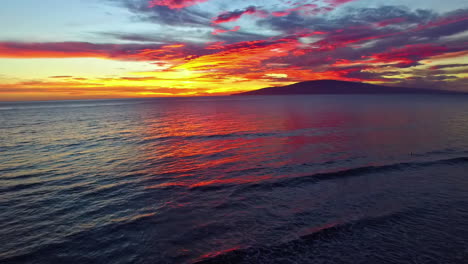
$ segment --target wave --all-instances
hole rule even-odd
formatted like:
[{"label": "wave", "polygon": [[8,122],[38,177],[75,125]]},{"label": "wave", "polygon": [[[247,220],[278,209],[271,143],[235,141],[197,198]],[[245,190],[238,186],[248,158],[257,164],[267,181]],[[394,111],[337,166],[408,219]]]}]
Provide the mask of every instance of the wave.
[{"label": "wave", "polygon": [[0,194],[9,193],[14,193],[23,190],[36,188],[39,186],[41,186],[45,183],[41,182],[35,182],[33,183],[23,183],[10,186],[4,186],[1,188],[0,189]]},{"label": "wave", "polygon": [[143,144],[161,141],[172,140],[204,140],[227,139],[252,139],[268,137],[282,138],[286,137],[303,136],[316,136],[326,134],[340,132],[334,130],[331,132],[325,130],[329,128],[323,128],[319,129],[301,129],[290,131],[283,131],[261,132],[239,132],[224,134],[193,135],[168,136],[156,137],[144,139],[139,143]]},{"label": "wave", "polygon": [[[103,225],[99,226],[91,225],[78,230],[70,230],[70,233],[59,239],[51,239],[39,244],[34,244],[4,252],[0,252],[0,263],[97,263],[107,263],[109,256],[115,256],[128,249],[129,245],[122,247],[116,241],[123,239],[119,234],[123,232],[129,232],[133,230],[140,230],[152,225],[155,221],[155,212],[147,211],[149,212],[142,212],[110,221]],[[111,252],[97,256],[91,254],[98,247],[105,248]],[[69,252],[62,254],[55,254],[58,252]]]},{"label": "wave", "polygon": [[[234,192],[239,193],[246,191],[260,189],[268,189],[282,187],[288,187],[295,186],[306,183],[316,183],[322,181],[331,180],[341,178],[354,177],[374,173],[379,173],[402,170],[413,168],[422,168],[430,166],[443,165],[451,165],[467,163],[468,161],[468,157],[459,157],[455,158],[421,162],[408,162],[377,166],[377,165],[359,167],[336,171],[320,173],[309,175],[294,177],[282,177],[275,181],[261,181],[254,183],[245,184],[239,189]],[[207,189],[219,189],[232,186],[233,184],[227,184],[225,185],[221,185],[211,186],[207,185],[201,186],[195,186],[189,189],[191,190],[199,190],[203,191]],[[240,184],[235,184],[237,186]]]},{"label": "wave", "polygon": [[159,141],[180,140],[206,140],[221,139],[244,138],[253,138],[270,137],[274,137],[279,135],[276,133],[232,133],[230,134],[220,134],[202,135],[180,136],[167,136],[145,139],[140,142],[141,144],[145,144]]},{"label": "wave", "polygon": [[333,172],[325,173],[320,173],[312,175],[293,178],[288,178],[283,181],[279,181],[274,183],[280,186],[287,183],[288,186],[292,184],[299,184],[310,181],[316,182],[317,181],[329,180],[337,178],[341,178],[357,176],[372,173],[376,173],[399,170],[402,170],[410,168],[418,168],[437,165],[450,165],[464,163],[468,162],[468,157],[457,157],[459,158],[446,159],[433,161],[419,162],[408,162],[377,166],[366,166]]},{"label": "wave", "polygon": [[[0,176],[0,179],[3,180],[22,180],[32,178],[38,178],[49,175],[49,173],[43,172],[39,172],[37,173],[28,173],[19,175],[11,176]],[[0,170],[1,173],[3,171],[1,170]]]},{"label": "wave", "polygon": [[[296,239],[281,243],[277,243],[269,246],[258,246],[228,250],[224,250],[217,253],[209,253],[192,262],[193,264],[244,263],[311,263],[309,262],[296,262],[292,259],[299,255],[303,255],[307,252],[313,252],[315,247],[319,247],[321,242],[340,241],[340,236],[344,236],[359,232],[363,229],[370,229],[385,228],[388,224],[399,223],[425,214],[424,209],[407,209],[409,210],[400,211],[388,214],[343,222],[334,222],[326,224],[310,229],[308,233],[300,236]],[[312,259],[307,259],[310,261],[316,257],[314,254],[306,254]],[[347,262],[339,261],[337,263],[352,263],[351,258]],[[336,252],[326,252],[325,254],[336,254]],[[345,258],[348,256],[340,256]]]}]

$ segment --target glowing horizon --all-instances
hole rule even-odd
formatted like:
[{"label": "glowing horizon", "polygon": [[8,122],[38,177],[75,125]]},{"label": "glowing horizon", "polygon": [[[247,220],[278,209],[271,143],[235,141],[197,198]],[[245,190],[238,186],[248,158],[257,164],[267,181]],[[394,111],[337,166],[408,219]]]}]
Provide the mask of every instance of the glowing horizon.
[{"label": "glowing horizon", "polygon": [[106,1],[88,0],[70,4],[58,4],[51,0],[43,0],[39,9],[36,2],[28,0],[20,3],[4,3],[0,15],[0,23],[10,26],[0,34],[0,101],[33,100],[86,99],[173,96],[199,96],[222,95],[309,80],[331,79],[414,87],[467,91],[466,82],[468,75],[468,5],[456,0],[447,1],[442,5],[436,1],[414,1],[409,4],[399,0],[388,2],[365,0],[253,1],[248,5],[217,0],[124,0]]}]

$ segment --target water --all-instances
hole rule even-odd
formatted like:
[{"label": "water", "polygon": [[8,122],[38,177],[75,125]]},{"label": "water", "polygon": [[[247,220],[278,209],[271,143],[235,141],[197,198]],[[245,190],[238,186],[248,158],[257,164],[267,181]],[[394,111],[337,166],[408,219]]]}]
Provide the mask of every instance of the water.
[{"label": "water", "polygon": [[0,263],[362,263],[468,263],[468,97],[447,95],[321,96],[179,98],[58,102],[0,103]]}]

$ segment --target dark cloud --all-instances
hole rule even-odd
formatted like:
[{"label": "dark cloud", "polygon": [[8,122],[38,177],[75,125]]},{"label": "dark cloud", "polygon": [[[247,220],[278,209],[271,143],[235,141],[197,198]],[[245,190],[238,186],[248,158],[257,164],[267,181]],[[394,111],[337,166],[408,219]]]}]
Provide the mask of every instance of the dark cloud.
[{"label": "dark cloud", "polygon": [[135,14],[135,19],[161,24],[171,25],[196,26],[207,26],[210,22],[210,14],[197,9],[186,8],[174,10],[168,6],[162,5],[156,5],[150,8],[147,0],[112,0],[122,5]]},{"label": "dark cloud", "polygon": [[367,26],[372,24],[379,23],[393,19],[400,18],[404,19],[402,27],[407,25],[425,23],[429,22],[437,17],[435,13],[429,10],[417,10],[413,11],[405,7],[389,6],[383,6],[378,8],[348,8],[343,16],[303,16],[299,13],[295,12],[283,17],[271,17],[258,21],[258,24],[282,32],[289,32],[306,29],[322,31],[330,31],[342,29],[346,27]]},{"label": "dark cloud", "polygon": [[468,10],[460,10],[442,15],[426,10],[418,10],[412,11],[402,7],[384,6],[386,7],[374,8],[349,9],[345,16],[337,17],[305,17],[295,13],[282,17],[269,17],[258,22],[260,26],[267,26],[273,29],[289,34],[306,30],[313,31],[319,31],[327,33],[321,39],[309,44],[309,50],[335,53],[331,56],[347,59],[351,59],[383,52],[396,47],[401,47],[409,45],[426,44],[444,45],[449,50],[458,50],[463,49],[463,41],[457,40],[437,42],[442,37],[463,32],[468,28]]},{"label": "dark cloud", "polygon": [[242,10],[237,10],[223,13],[214,18],[212,22],[215,24],[219,24],[223,23],[232,22],[237,20],[246,14],[254,14],[260,11],[254,6],[250,6]]},{"label": "dark cloud", "polygon": [[437,65],[430,68],[434,70],[436,69],[440,69],[453,68],[465,67],[468,67],[468,64],[445,64],[443,65]]},{"label": "dark cloud", "polygon": [[194,5],[208,1],[209,0],[153,0],[148,2],[150,7],[159,6],[166,6],[172,9],[178,9]]}]

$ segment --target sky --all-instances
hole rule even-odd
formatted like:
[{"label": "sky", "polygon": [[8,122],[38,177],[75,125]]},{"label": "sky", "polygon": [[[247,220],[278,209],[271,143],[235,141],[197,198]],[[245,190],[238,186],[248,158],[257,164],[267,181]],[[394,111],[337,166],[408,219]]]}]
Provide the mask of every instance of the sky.
[{"label": "sky", "polygon": [[6,0],[1,3],[0,16],[0,101],[80,99],[223,95],[310,80],[329,79],[362,82],[386,85],[468,91],[468,2],[464,0],[265,0],[252,1],[240,0],[44,0]]}]

